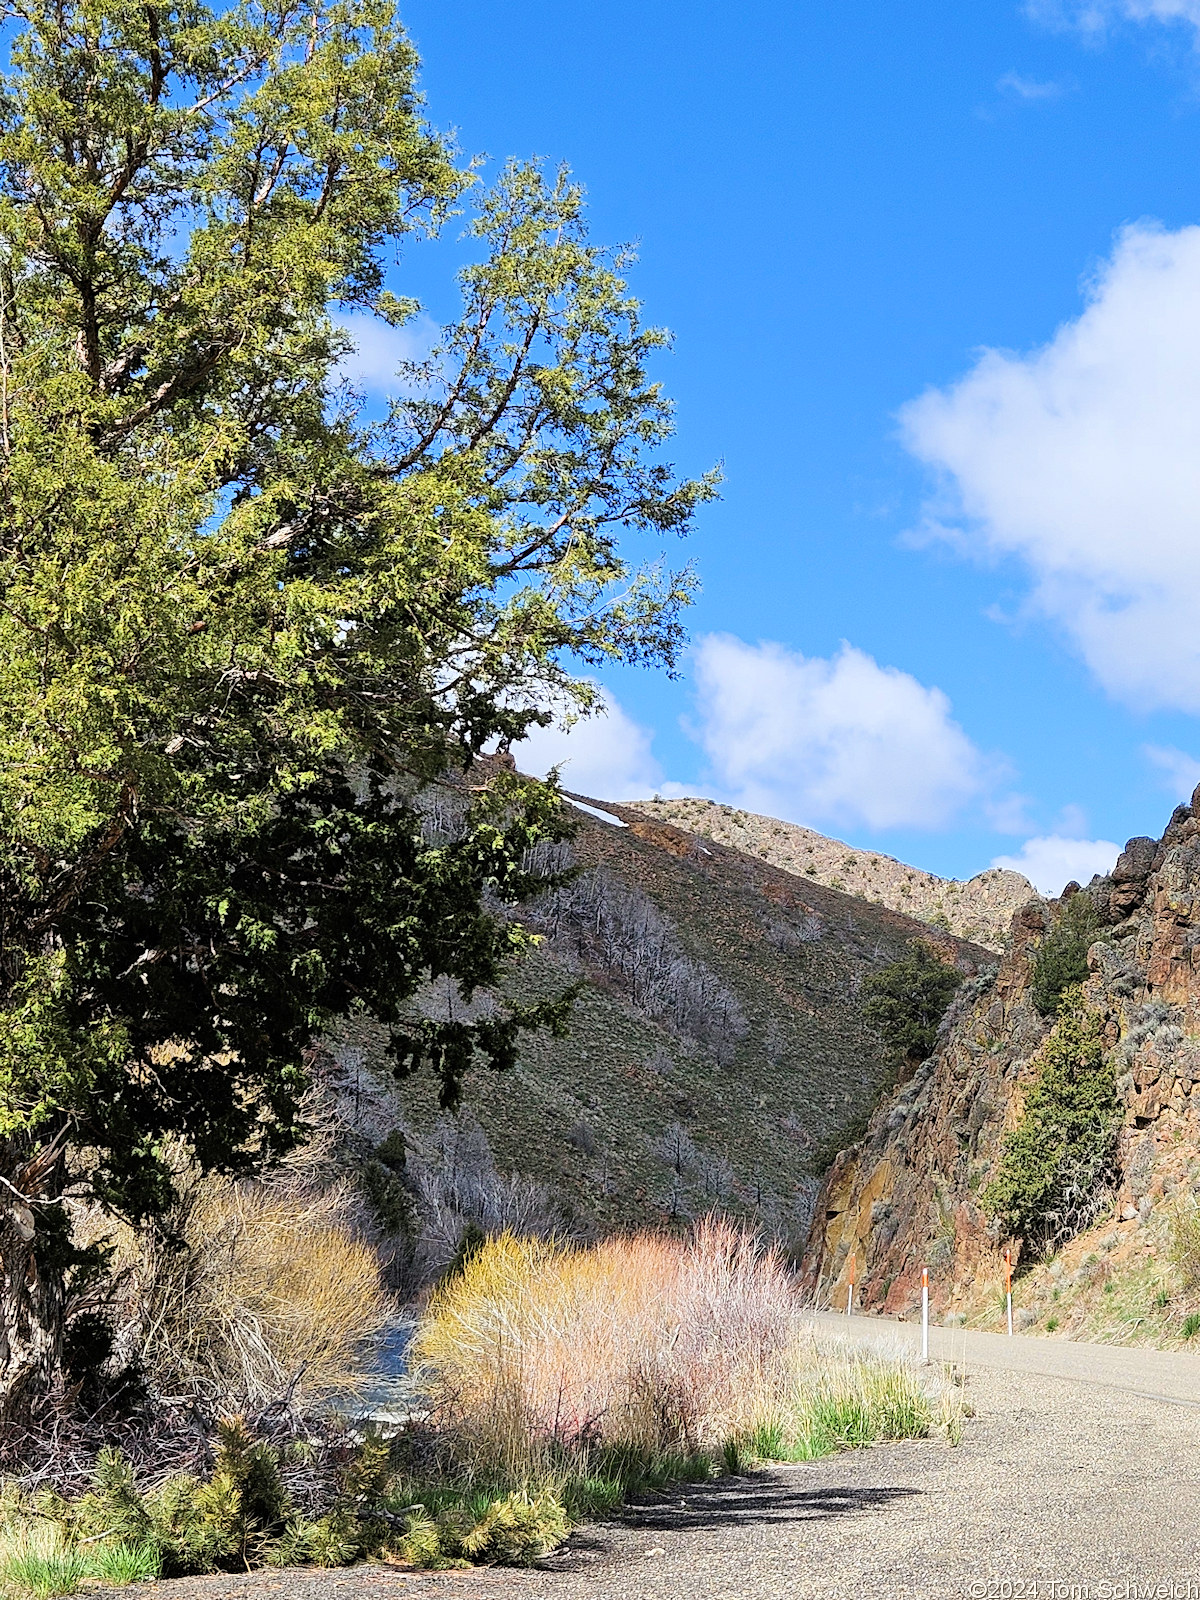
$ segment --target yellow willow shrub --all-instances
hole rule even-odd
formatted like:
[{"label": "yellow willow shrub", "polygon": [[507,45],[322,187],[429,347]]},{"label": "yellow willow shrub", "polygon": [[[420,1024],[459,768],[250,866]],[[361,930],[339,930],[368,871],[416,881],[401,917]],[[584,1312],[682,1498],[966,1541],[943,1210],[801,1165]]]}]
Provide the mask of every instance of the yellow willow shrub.
[{"label": "yellow willow shrub", "polygon": [[356,1230],[352,1197],[342,1185],[315,1191],[307,1187],[210,1179],[195,1187],[179,1222],[184,1249],[161,1245],[145,1249],[132,1265],[144,1322],[144,1361],[161,1388],[186,1390],[222,1406],[254,1406],[271,1401],[289,1388],[311,1405],[339,1392],[351,1392],[363,1381],[365,1352],[393,1310],[382,1284],[377,1254]]},{"label": "yellow willow shrub", "polygon": [[490,1240],[432,1299],[412,1347],[417,1371],[437,1409],[471,1442],[471,1455],[481,1466],[516,1471],[533,1466],[547,1450],[620,1445],[646,1451],[715,1449],[778,1400],[795,1336],[796,1301],[780,1256],[724,1222],[706,1221],[686,1240],[646,1233],[581,1248],[505,1235]]}]

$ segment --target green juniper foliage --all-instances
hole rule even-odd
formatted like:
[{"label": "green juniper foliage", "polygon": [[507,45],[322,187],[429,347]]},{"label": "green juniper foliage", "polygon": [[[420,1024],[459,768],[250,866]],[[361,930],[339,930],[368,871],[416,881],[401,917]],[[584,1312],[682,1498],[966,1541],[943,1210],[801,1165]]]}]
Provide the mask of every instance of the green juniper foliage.
[{"label": "green juniper foliage", "polygon": [[842,1151],[864,1138],[879,1100],[895,1086],[907,1063],[911,1066],[930,1057],[935,1046],[938,1027],[964,975],[940,959],[927,943],[918,938],[909,942],[905,954],[868,977],[863,984],[865,1019],[883,1041],[887,1052],[887,1067],[874,1098],[846,1121],[831,1129],[812,1152],[811,1171],[820,1174],[826,1172]]},{"label": "green juniper foliage", "polygon": [[864,1014],[868,1023],[876,1029],[894,1054],[919,1061],[927,1058],[933,1051],[938,1025],[964,976],[955,967],[942,961],[922,940],[910,942],[905,955],[867,978],[863,986],[866,999]]},{"label": "green juniper foliage", "polygon": [[1085,981],[1088,975],[1087,951],[1100,932],[1100,920],[1092,899],[1086,892],[1078,892],[1067,901],[1056,923],[1047,934],[1033,959],[1031,994],[1035,1006],[1043,1017],[1056,1015],[1063,995],[1070,986]]},{"label": "green juniper foliage", "polygon": [[1020,1122],[1003,1139],[998,1170],[979,1197],[983,1210],[1002,1224],[1006,1234],[1049,1248],[1094,1222],[1094,1208],[1112,1175],[1116,1140],[1121,1114],[1116,1092],[1116,1068],[1103,1049],[1103,1018],[1087,1008],[1080,986],[1064,990],[1055,1027],[1039,1053],[1037,1076],[1026,1098]]},{"label": "green juniper foliage", "polygon": [[[666,336],[642,326],[615,257],[587,241],[580,190],[564,175],[511,164],[485,193],[423,118],[414,55],[388,0],[242,0],[227,7],[30,0],[11,9],[0,95],[0,1199],[0,1416],[25,1408],[59,1364],[66,1274],[83,1268],[68,1246],[58,1202],[69,1186],[136,1220],[169,1204],[168,1143],[207,1169],[245,1169],[294,1143],[306,1051],[329,1018],[357,1005],[390,1029],[397,1072],[431,1066],[450,1105],[473,1058],[510,1065],[521,1026],[563,1025],[566,1001],[414,1024],[408,1002],[425,979],[447,975],[465,995],[495,984],[530,935],[499,910],[543,886],[525,870],[530,848],[569,830],[555,791],[502,772],[479,778],[478,755],[548,720],[553,698],[590,702],[566,665],[615,659],[673,664],[691,577],[624,554],[625,542],[684,531],[713,480],[679,481],[659,458],[671,411],[646,367]],[[372,423],[338,371],[351,343],[335,316],[349,311],[398,329],[419,309],[384,286],[400,242],[436,230],[472,194],[462,312],[424,363],[408,364],[386,418]],[[442,783],[468,802],[451,837],[429,835],[421,798]]]}]

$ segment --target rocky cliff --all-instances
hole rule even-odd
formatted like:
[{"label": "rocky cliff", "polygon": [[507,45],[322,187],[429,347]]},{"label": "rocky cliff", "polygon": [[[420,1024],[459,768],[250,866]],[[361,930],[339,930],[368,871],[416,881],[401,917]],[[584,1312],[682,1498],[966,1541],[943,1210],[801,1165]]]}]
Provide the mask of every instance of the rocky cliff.
[{"label": "rocky cliff", "polygon": [[[1088,951],[1082,1002],[1115,1077],[1117,1141],[1098,1199],[1096,1224],[1020,1280],[1021,1322],[1121,1336],[1167,1338],[1181,1290],[1167,1260],[1171,1218],[1194,1204],[1193,1185],[1200,1186],[1200,789],[1189,807],[1178,807],[1161,839],[1130,839],[1112,874],[1079,891],[1091,901],[1097,931]],[[1013,916],[1011,946],[996,968],[964,984],[943,1021],[935,1054],[877,1108],[865,1137],[835,1160],[818,1197],[804,1274],[819,1302],[843,1304],[851,1256],[856,1259],[860,1301],[865,1309],[906,1314],[918,1301],[921,1267],[929,1265],[934,1310],[986,1325],[1000,1316],[1002,1228],[986,1214],[987,1186],[996,1173],[1006,1131],[1016,1126],[1045,1061],[1053,1023],[1034,1005],[1031,985],[1037,954],[1065,916],[1075,885],[1059,901],[1030,900]],[[1124,1323],[1116,1329],[1112,1313],[1120,1301]],[[1128,1283],[1140,1285],[1129,1310]]]},{"label": "rocky cliff", "polygon": [[1034,893],[1033,886],[1019,872],[990,868],[965,881],[944,879],[877,852],[858,849],[807,828],[701,798],[639,801],[633,809],[729,846],[826,887],[879,904],[997,951],[1005,947],[1012,915]]}]

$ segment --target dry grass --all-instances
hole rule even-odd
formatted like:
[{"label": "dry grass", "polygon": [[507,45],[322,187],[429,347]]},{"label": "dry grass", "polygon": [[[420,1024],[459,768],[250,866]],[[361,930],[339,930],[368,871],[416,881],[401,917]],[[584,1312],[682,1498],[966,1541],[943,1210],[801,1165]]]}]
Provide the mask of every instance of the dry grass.
[{"label": "dry grass", "polygon": [[338,1393],[352,1393],[364,1378],[364,1353],[393,1310],[381,1282],[378,1255],[358,1231],[355,1200],[343,1184],[315,1190],[303,1185],[244,1183],[210,1179],[194,1186],[176,1222],[183,1247],[126,1238],[122,1247],[141,1327],[142,1361],[161,1393],[184,1393],[221,1409],[257,1408],[287,1394],[311,1407]]},{"label": "dry grass", "polygon": [[1169,1255],[1178,1272],[1184,1291],[1193,1295],[1200,1289],[1200,1207],[1190,1195],[1184,1202],[1176,1207],[1170,1220]]},{"label": "dry grass", "polygon": [[[443,1421],[460,1441],[461,1460],[471,1471],[518,1482],[540,1478],[554,1463],[577,1462],[614,1449],[641,1457],[721,1455],[745,1440],[760,1454],[763,1441],[775,1441],[768,1454],[819,1454],[838,1445],[930,1432],[937,1419],[917,1377],[897,1363],[824,1351],[802,1329],[796,1297],[779,1254],[723,1222],[706,1221],[686,1240],[653,1234],[614,1239],[584,1249],[506,1235],[490,1240],[458,1276],[435,1295],[413,1344],[416,1369]],[[843,1429],[836,1418],[855,1414]]]}]

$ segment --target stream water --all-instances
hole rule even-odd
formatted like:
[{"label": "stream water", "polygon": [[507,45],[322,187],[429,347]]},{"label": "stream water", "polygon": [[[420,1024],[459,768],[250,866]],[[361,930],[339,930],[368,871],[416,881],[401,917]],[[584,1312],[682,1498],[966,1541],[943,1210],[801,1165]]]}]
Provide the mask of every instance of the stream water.
[{"label": "stream water", "polygon": [[408,1372],[408,1349],[416,1325],[410,1318],[392,1323],[381,1336],[376,1347],[372,1378],[363,1391],[337,1408],[354,1421],[400,1424],[419,1409]]}]

